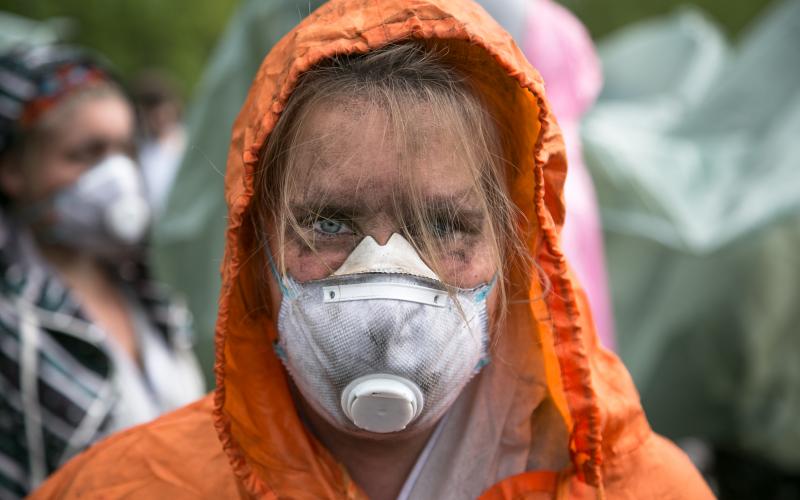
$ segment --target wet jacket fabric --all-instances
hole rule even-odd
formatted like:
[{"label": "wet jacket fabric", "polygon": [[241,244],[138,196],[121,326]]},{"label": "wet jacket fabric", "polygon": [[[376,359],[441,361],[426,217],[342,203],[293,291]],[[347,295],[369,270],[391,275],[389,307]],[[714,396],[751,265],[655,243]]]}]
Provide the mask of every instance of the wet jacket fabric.
[{"label": "wet jacket fabric", "polygon": [[[322,6],[279,42],[264,61],[234,127],[225,180],[229,217],[216,338],[216,391],[196,403],[152,423],[116,435],[74,460],[49,480],[33,498],[115,498],[126,496],[141,498],[365,498],[344,467],[316,440],[297,416],[284,370],[271,346],[277,335],[274,317],[260,298],[258,286],[266,267],[251,229],[250,206],[259,154],[303,71],[334,54],[365,52],[404,39],[432,39],[448,46],[450,60],[468,75],[501,125],[510,168],[508,174],[510,195],[528,221],[519,227],[551,286],[545,291],[536,274],[510,272],[510,296],[526,299],[511,301],[502,332],[493,332],[496,344],[491,367],[508,367],[509,415],[524,417],[496,420],[502,438],[526,437],[525,445],[532,451],[556,428],[565,428],[568,436],[561,451],[569,458],[561,468],[523,468],[482,488],[481,498],[709,498],[711,494],[682,451],[650,430],[628,373],[616,357],[599,346],[585,295],[570,271],[558,243],[564,216],[562,189],[567,170],[561,135],[547,104],[541,79],[508,35],[480,7],[468,0],[334,0]],[[557,423],[543,425],[531,396],[542,386],[553,410]],[[484,393],[481,408],[495,408],[495,395]],[[467,427],[465,437],[490,429]]]}]

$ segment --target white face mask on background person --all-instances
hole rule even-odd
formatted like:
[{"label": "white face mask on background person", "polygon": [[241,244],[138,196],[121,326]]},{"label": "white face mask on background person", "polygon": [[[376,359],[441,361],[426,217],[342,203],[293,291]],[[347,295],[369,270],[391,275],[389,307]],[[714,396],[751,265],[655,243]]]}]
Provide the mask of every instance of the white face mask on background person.
[{"label": "white face mask on background person", "polygon": [[278,277],[283,292],[278,321],[279,338],[274,347],[300,392],[316,412],[337,428],[358,436],[401,432],[413,432],[431,428],[453,404],[466,384],[488,361],[489,340],[487,298],[495,280],[470,290],[458,289],[448,295],[447,288],[402,236],[395,234],[382,247],[370,236],[365,237],[338,270],[327,278],[300,283],[288,276]]},{"label": "white face mask on background person", "polygon": [[125,257],[140,247],[147,233],[151,220],[151,207],[147,200],[143,181],[137,165],[128,156],[117,154],[108,156],[85,172],[73,183],[57,192],[47,199],[24,209],[23,216],[34,226],[36,234],[44,243],[60,245],[113,261]]}]

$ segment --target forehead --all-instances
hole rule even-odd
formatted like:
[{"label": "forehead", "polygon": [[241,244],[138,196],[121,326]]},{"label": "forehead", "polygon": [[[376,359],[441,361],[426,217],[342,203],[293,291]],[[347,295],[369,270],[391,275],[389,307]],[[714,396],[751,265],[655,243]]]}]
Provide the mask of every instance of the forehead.
[{"label": "forehead", "polygon": [[455,137],[453,124],[437,122],[426,111],[426,106],[418,105],[391,114],[377,106],[338,103],[330,106],[317,106],[310,111],[300,130],[296,154],[296,178],[305,184],[304,192],[310,197],[321,191],[368,199],[382,199],[407,187],[409,183],[428,196],[446,196],[474,188],[474,181],[463,154],[462,141]]},{"label": "forehead", "polygon": [[56,139],[66,142],[79,141],[88,136],[108,139],[109,142],[123,142],[131,139],[134,132],[135,121],[132,108],[124,99],[113,93],[105,93],[96,95],[78,95],[73,102],[65,101],[63,107],[54,109],[52,113],[46,117],[45,129]]}]

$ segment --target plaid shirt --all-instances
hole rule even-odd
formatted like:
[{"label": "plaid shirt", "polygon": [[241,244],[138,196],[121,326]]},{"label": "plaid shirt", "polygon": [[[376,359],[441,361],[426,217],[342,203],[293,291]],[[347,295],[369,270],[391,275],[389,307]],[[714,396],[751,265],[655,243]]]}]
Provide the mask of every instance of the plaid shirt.
[{"label": "plaid shirt", "polygon": [[[45,265],[31,258],[33,252],[29,240],[0,214],[0,394],[0,499],[22,497],[35,487],[49,474],[106,433],[112,422],[113,409],[117,398],[112,380],[114,371],[103,331],[89,321],[70,293]],[[126,282],[136,293],[151,321],[173,351],[191,349],[190,318],[187,310],[171,301],[165,288],[147,280],[144,266],[131,264]]]}]

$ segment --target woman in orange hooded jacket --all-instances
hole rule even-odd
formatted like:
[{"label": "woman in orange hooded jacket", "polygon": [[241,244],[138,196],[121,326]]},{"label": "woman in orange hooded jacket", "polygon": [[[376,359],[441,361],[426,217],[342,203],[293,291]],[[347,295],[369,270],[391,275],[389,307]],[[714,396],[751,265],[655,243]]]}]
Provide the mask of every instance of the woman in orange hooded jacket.
[{"label": "woman in orange hooded jacket", "polygon": [[112,437],[65,465],[33,498],[229,498],[709,498],[711,493],[683,453],[650,430],[627,371],[615,356],[599,347],[586,300],[559,247],[566,161],[560,133],[547,104],[543,83],[508,35],[480,8],[469,0],[331,0],[289,33],[265,58],[234,127],[225,179],[229,219],[216,340],[216,389],[213,394],[164,418]]}]

